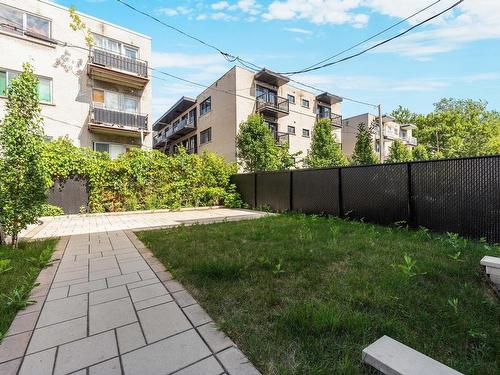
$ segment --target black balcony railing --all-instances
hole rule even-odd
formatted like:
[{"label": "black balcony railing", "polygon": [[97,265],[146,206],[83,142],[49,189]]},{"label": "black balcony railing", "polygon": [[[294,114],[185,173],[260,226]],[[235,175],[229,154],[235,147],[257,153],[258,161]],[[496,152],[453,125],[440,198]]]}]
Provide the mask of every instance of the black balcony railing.
[{"label": "black balcony railing", "polygon": [[110,68],[128,72],[144,78],[148,78],[148,65],[146,61],[131,58],[117,54],[112,52],[94,48],[92,49],[90,58],[92,64],[101,65]]},{"label": "black balcony railing", "polygon": [[116,125],[131,128],[135,130],[147,130],[147,123],[148,119],[147,115],[136,114],[117,111],[94,107],[91,110],[91,118],[94,123]]},{"label": "black balcony railing", "polygon": [[257,111],[266,110],[272,110],[288,114],[289,112],[289,99],[278,96],[272,93],[265,93],[260,95],[256,98],[257,102]]},{"label": "black balcony railing", "polygon": [[329,113],[321,112],[323,113],[319,113],[317,116],[318,119],[323,119],[328,118],[331,120],[332,124],[332,126],[337,127],[342,127],[342,116],[334,113]]}]

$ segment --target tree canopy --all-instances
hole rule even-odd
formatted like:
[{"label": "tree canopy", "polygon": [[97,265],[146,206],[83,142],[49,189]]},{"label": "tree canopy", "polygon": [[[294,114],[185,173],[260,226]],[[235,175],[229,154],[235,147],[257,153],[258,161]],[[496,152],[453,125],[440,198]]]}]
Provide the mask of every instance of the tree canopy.
[{"label": "tree canopy", "polygon": [[236,138],[237,154],[240,164],[247,172],[280,170],[287,169],[295,165],[295,157],[299,154],[290,154],[288,150],[288,144],[278,145],[273,133],[265,122],[262,116],[255,114],[248,116],[248,120],[240,124],[239,131]]},{"label": "tree canopy", "polygon": [[348,160],[342,151],[339,143],[335,139],[332,133],[332,127],[331,120],[327,119],[320,119],[315,125],[313,130],[311,146],[310,152],[304,160],[305,164],[309,167],[315,168],[324,167],[343,166],[348,165]]},{"label": "tree canopy", "polygon": [[401,140],[397,139],[392,142],[392,144],[389,149],[389,154],[387,158],[387,162],[394,163],[412,161],[412,152]]},{"label": "tree canopy", "polygon": [[419,143],[425,147],[428,152],[433,158],[442,157],[457,157],[474,156],[500,153],[500,112],[487,109],[487,102],[481,100],[444,98],[434,104],[434,111],[426,115],[413,113],[406,108],[399,107],[391,114],[400,123],[413,123],[418,127],[413,132]]},{"label": "tree canopy", "polygon": [[375,164],[379,163],[379,159],[373,150],[372,134],[371,130],[363,123],[358,124],[358,131],[356,137],[356,142],[353,154],[352,155],[352,163],[356,165]]}]

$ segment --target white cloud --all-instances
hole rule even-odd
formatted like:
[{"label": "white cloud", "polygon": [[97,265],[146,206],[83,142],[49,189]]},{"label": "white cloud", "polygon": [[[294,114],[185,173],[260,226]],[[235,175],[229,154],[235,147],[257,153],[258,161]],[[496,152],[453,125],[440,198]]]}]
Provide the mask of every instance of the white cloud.
[{"label": "white cloud", "polygon": [[226,1],[221,1],[211,4],[211,8],[215,10],[222,10],[228,8],[230,6],[228,2]]},{"label": "white cloud", "polygon": [[358,26],[364,26],[368,21],[368,15],[362,13],[359,7],[364,4],[362,0],[312,0],[308,1],[298,0],[285,0],[281,1],[273,1],[269,6],[266,13],[262,16],[267,20],[290,20],[295,19],[306,20],[315,24],[354,24]]},{"label": "white cloud", "polygon": [[300,28],[288,27],[286,28],[284,28],[284,30],[290,32],[294,33],[310,35],[314,33],[313,32],[309,30],[304,29]]},{"label": "white cloud", "polygon": [[175,8],[162,8],[158,9],[158,12],[170,17],[189,14],[192,11],[188,8],[183,6],[179,6]]}]

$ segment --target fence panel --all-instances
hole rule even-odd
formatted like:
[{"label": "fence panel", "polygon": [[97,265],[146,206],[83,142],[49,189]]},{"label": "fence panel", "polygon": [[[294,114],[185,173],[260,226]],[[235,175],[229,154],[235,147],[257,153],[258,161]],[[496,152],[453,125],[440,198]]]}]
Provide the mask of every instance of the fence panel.
[{"label": "fence panel", "polygon": [[342,184],[343,208],[346,216],[378,223],[385,224],[393,223],[399,221],[407,221],[409,217],[408,186],[407,164],[390,164],[388,165],[378,165],[346,168],[342,169]]},{"label": "fence panel", "polygon": [[247,204],[254,209],[255,205],[255,174],[240,174],[236,175],[232,175],[231,182],[235,184],[243,202]]},{"label": "fence panel", "polygon": [[256,195],[257,207],[271,206],[269,207],[275,211],[281,212],[290,210],[290,172],[276,172],[274,173],[257,173],[256,179]]},{"label": "fence panel", "polygon": [[320,213],[340,216],[339,203],[339,171],[336,167],[332,169],[302,170],[293,171],[292,180],[292,194],[293,210],[305,213],[316,214]]},{"label": "fence panel", "polygon": [[485,237],[491,242],[500,242],[500,157],[491,157],[435,161],[412,164],[412,182],[414,201],[415,224],[443,232],[448,231],[475,238]]},{"label": "fence panel", "polygon": [[62,208],[65,214],[76,214],[80,213],[80,208],[84,207],[87,212],[88,208],[88,193],[87,182],[85,178],[71,177],[64,181],[56,180],[48,192],[48,203]]}]

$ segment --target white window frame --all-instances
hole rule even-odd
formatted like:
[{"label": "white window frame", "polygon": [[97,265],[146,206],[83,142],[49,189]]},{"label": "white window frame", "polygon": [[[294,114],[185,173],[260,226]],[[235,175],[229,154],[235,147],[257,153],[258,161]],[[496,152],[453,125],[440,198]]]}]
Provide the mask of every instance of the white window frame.
[{"label": "white window frame", "polygon": [[[92,91],[92,95],[94,90],[96,90],[104,92],[104,100],[102,104],[98,102],[94,102],[93,97],[91,97],[93,107],[100,108],[115,111],[127,113],[132,113],[125,111],[124,103],[126,98],[132,99],[137,101],[137,110],[135,114],[141,114],[141,102],[140,97],[126,94],[116,91],[93,87]],[[109,108],[106,107],[106,97],[107,93],[118,94],[118,101],[119,109]]]},{"label": "white window frame", "polygon": [[[130,58],[131,57],[127,57],[125,53],[126,49],[135,50],[136,52],[136,58],[131,60],[139,60],[140,58],[140,48],[129,44],[127,44],[113,38],[108,37],[100,34],[94,33],[93,32],[93,36],[101,38],[118,43],[120,47],[120,51],[118,54],[124,57]],[[116,54],[117,52],[110,49],[105,48],[95,45],[94,48],[95,48]]]},{"label": "white window frame", "polygon": [[[24,35],[27,32],[29,32],[27,25],[27,15],[28,15],[45,20],[49,22],[49,35],[47,36],[40,34],[40,37],[51,39],[52,37],[52,19],[41,15],[25,11],[25,10],[21,9],[5,4],[1,3],[0,6],[7,7],[5,8],[10,8],[21,13],[22,13],[22,29],[21,33]],[[0,20],[8,24],[8,20],[4,20],[0,19]],[[2,32],[9,32],[9,31],[1,29]],[[12,25],[15,27],[21,26],[21,25]],[[33,35],[26,35],[29,37],[33,37]],[[12,34],[20,34],[15,32]]]},{"label": "white window frame", "polygon": [[[113,142],[99,141],[93,141],[92,144],[92,150],[96,152],[98,152],[96,149],[96,144],[104,144],[108,145],[108,150],[109,150],[110,150],[112,145],[118,146],[122,146],[126,148],[141,148],[137,145],[135,145],[120,143]],[[110,151],[107,152],[109,156],[110,155]],[[125,150],[124,154],[126,152]]]},{"label": "white window frame", "polygon": [[[50,101],[42,101],[39,97],[39,102],[42,104],[53,104],[54,99],[53,96],[53,80],[51,77],[41,76],[37,75],[38,78],[48,80],[50,84]],[[4,72],[6,75],[6,89],[8,88],[9,82],[9,74],[13,74],[17,75],[21,73],[22,72],[10,69],[0,68],[0,72]],[[0,94],[0,97],[4,98],[7,96],[4,94]]]}]

